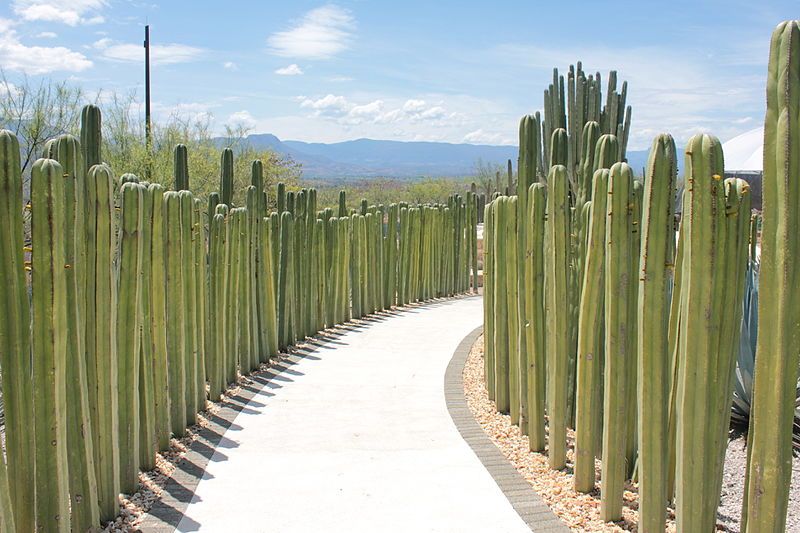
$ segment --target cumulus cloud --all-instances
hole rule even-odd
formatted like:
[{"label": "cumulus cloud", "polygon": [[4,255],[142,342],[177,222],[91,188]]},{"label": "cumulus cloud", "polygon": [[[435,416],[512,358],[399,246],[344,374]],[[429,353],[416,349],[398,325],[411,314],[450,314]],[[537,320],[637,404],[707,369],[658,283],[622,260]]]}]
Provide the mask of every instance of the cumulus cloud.
[{"label": "cumulus cloud", "polygon": [[251,130],[256,127],[257,123],[256,119],[246,110],[242,110],[232,113],[228,118],[228,124],[232,126],[240,126],[248,130]]},{"label": "cumulus cloud", "polygon": [[292,64],[285,67],[274,70],[275,74],[286,76],[290,76],[301,75],[305,72],[296,64]]},{"label": "cumulus cloud", "polygon": [[227,70],[235,71],[238,70],[238,65],[235,63],[231,61],[227,61],[223,63],[223,67]]},{"label": "cumulus cloud", "polygon": [[355,28],[355,20],[347,9],[331,4],[309,11],[289,29],[272,34],[268,39],[268,43],[273,54],[285,57],[293,57],[309,59],[328,59],[348,48]]},{"label": "cumulus cloud", "polygon": [[12,7],[15,14],[25,21],[33,21],[56,22],[72,26],[76,26],[80,24],[98,24],[104,22],[104,18],[96,13],[107,5],[106,0],[73,0],[67,3],[45,0],[13,0]]},{"label": "cumulus cloud", "polygon": [[504,135],[497,132],[488,132],[481,128],[480,128],[465,135],[461,142],[472,144],[483,144],[498,145],[513,144],[513,142]]},{"label": "cumulus cloud", "polygon": [[45,39],[50,39],[57,38],[58,36],[55,32],[45,31],[46,32],[41,32],[35,36],[38,38]]},{"label": "cumulus cloud", "polygon": [[369,123],[375,124],[420,123],[436,126],[441,126],[447,122],[451,125],[462,121],[463,115],[456,112],[450,112],[440,105],[427,103],[424,99],[410,99],[401,104],[390,106],[383,99],[378,99],[362,104],[358,104],[349,100],[343,96],[329,94],[323,97],[316,99],[305,97],[297,97],[301,108],[312,110],[314,116],[334,120],[342,124],[355,125]]},{"label": "cumulus cloud", "polygon": [[[201,58],[205,53],[204,49],[182,44],[171,43],[160,45],[152,45],[150,49],[150,58],[153,65],[168,65],[195,61]],[[131,62],[144,62],[144,50],[141,45],[131,44],[115,44],[112,40],[105,38],[97,41],[92,45],[96,48],[101,49],[103,57],[114,61]]]},{"label": "cumulus cloud", "polygon": [[64,47],[27,46],[20,41],[18,36],[12,28],[13,23],[5,19],[0,19],[0,67],[11,71],[15,71],[33,75],[45,74],[57,71],[79,72],[90,68],[93,64],[87,57],[80,53]]}]

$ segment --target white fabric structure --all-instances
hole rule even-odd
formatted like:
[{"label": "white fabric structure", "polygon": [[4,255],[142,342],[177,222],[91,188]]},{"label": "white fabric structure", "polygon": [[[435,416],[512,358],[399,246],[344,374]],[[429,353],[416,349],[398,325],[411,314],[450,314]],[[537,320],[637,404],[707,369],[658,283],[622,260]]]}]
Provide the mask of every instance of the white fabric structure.
[{"label": "white fabric structure", "polygon": [[723,148],[726,172],[748,171],[763,172],[763,128],[760,127],[755,129],[748,131],[733,138],[723,144]]}]

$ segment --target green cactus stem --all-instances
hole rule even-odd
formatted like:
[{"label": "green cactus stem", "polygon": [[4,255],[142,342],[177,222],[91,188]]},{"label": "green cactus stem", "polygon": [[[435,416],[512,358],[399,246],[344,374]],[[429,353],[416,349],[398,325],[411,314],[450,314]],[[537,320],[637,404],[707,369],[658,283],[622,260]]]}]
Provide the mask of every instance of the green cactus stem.
[{"label": "green cactus stem", "polygon": [[638,273],[639,293],[637,317],[638,321],[637,370],[638,397],[647,400],[638,402],[638,429],[640,516],[639,527],[645,532],[662,532],[665,526],[667,494],[668,424],[670,352],[668,339],[671,279],[674,268],[675,242],[673,202],[677,170],[675,145],[671,135],[661,134],[653,141],[647,165],[642,216],[640,266]]},{"label": "green cactus stem", "polygon": [[36,527],[48,531],[69,532],[71,528],[69,505],[69,483],[67,467],[67,448],[66,375],[68,340],[67,331],[68,309],[66,270],[73,267],[66,262],[67,254],[62,233],[68,222],[65,206],[67,205],[63,167],[52,159],[39,159],[33,164],[31,178],[32,242],[37,246],[32,255],[32,320],[31,332],[33,357],[34,411],[33,415],[35,468],[36,514]]},{"label": "green cactus stem", "polygon": [[232,207],[233,195],[234,163],[232,150],[229,148],[222,150],[220,168],[220,185],[221,203]]},{"label": "green cactus stem", "polygon": [[796,339],[797,325],[800,321],[799,288],[797,263],[800,185],[797,180],[800,155],[796,149],[798,140],[797,105],[800,88],[800,26],[798,21],[785,21],[778,25],[772,34],[767,83],[767,108],[764,131],[763,212],[761,240],[759,324],[760,329],[757,342],[755,377],[748,447],[748,475],[743,516],[743,532],[782,532],[785,527],[791,471],[791,445],[792,421],[800,355]]},{"label": "green cactus stem", "polygon": [[605,521],[617,520],[621,517],[625,474],[625,446],[627,431],[626,403],[627,399],[628,366],[634,364],[635,349],[629,345],[628,326],[631,320],[629,301],[633,281],[631,271],[631,207],[633,203],[633,173],[626,163],[615,163],[610,170],[607,205],[605,271],[605,362],[601,491],[601,518]]},{"label": "green cactus stem", "polygon": [[186,146],[182,144],[177,144],[174,149],[174,161],[173,165],[174,181],[174,190],[178,191],[189,190],[188,152]]}]

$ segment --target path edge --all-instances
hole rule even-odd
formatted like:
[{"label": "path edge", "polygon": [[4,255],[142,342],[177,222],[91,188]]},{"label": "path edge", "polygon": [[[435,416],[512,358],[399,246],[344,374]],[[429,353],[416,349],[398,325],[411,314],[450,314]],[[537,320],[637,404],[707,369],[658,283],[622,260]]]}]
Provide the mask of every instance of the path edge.
[{"label": "path edge", "polygon": [[464,440],[470,447],[494,480],[514,509],[531,530],[536,533],[570,532],[570,530],[552,511],[543,500],[491,440],[476,420],[468,406],[464,391],[463,372],[467,358],[473,346],[483,331],[483,326],[479,326],[467,335],[457,347],[446,369],[444,381],[445,402],[449,413],[456,427]]}]

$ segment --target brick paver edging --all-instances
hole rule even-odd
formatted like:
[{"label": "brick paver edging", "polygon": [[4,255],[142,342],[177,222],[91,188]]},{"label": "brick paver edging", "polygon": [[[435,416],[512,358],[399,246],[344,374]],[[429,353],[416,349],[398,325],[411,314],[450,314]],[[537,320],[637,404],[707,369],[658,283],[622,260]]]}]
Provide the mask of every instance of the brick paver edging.
[{"label": "brick paver edging", "polygon": [[475,419],[467,404],[464,392],[463,372],[466,361],[473,345],[483,331],[482,326],[475,329],[463,339],[457,348],[446,370],[444,384],[446,405],[453,420],[462,437],[469,445],[488,471],[518,514],[534,533],[569,532],[569,528],[557,517],[490,439]]}]

